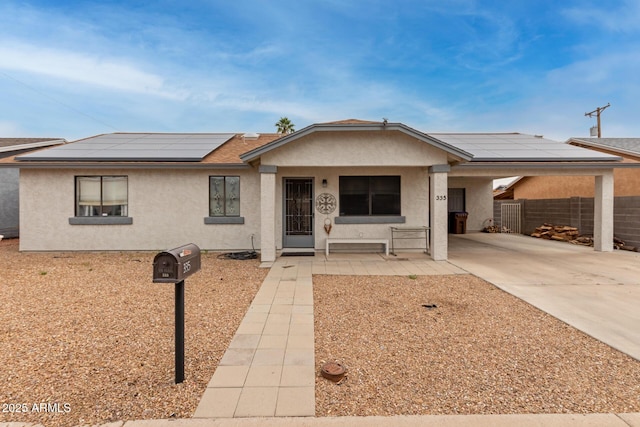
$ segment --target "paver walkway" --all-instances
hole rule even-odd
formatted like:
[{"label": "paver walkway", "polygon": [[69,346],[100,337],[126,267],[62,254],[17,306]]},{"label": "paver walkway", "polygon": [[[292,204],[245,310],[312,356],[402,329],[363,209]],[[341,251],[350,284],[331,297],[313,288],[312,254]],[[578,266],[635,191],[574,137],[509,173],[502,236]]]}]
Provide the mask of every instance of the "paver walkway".
[{"label": "paver walkway", "polygon": [[435,262],[423,254],[384,258],[374,254],[332,254],[328,259],[319,253],[314,257],[281,257],[274,263],[239,327],[228,349],[223,356],[192,418],[207,418],[315,416],[315,376],[313,299],[312,274],[361,275],[420,275],[465,274],[464,270],[445,262]]}]

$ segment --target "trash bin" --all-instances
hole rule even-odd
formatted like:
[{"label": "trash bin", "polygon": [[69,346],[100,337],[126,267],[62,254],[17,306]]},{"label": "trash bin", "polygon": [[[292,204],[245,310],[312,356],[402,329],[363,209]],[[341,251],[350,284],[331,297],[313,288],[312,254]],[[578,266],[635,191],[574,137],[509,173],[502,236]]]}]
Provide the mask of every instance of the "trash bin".
[{"label": "trash bin", "polygon": [[452,234],[466,234],[466,225],[468,214],[467,212],[450,212],[449,223],[449,232]]}]

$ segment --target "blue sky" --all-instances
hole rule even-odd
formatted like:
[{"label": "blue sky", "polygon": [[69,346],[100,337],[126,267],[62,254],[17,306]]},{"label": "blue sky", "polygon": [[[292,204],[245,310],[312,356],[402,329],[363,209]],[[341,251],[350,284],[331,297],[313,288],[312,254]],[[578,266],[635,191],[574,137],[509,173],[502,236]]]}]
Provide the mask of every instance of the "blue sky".
[{"label": "blue sky", "polygon": [[536,134],[563,141],[572,136],[587,136],[594,121],[583,114],[611,102],[611,107],[602,113],[603,137],[640,137],[640,1],[533,1],[409,0],[385,1],[315,0],[188,0],[125,1],[3,0],[0,4],[0,136],[61,137],[70,140],[116,131],[193,132],[275,132],[274,123],[282,116],[290,117],[298,130],[313,123],[353,118],[401,122],[425,132],[465,132],[514,131]]}]

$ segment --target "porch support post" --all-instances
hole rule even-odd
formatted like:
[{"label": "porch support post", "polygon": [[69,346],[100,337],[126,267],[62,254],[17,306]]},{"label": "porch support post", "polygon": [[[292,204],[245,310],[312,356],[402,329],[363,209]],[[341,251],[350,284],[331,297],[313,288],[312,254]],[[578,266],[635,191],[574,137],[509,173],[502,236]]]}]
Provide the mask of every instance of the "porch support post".
[{"label": "porch support post", "polygon": [[269,165],[261,165],[259,169],[261,180],[261,201],[260,205],[261,215],[261,227],[260,250],[262,262],[273,262],[276,258],[276,242],[275,209],[276,181],[277,167]]},{"label": "porch support post", "polygon": [[429,212],[430,218],[430,244],[431,258],[437,261],[447,260],[448,254],[448,229],[447,225],[448,221],[448,204],[447,199],[449,164],[443,165],[434,165],[429,168],[430,186],[429,190],[430,206]]},{"label": "porch support post", "polygon": [[594,222],[594,249],[597,251],[608,252],[613,251],[614,197],[614,183],[613,172],[610,171],[602,175],[595,176]]}]

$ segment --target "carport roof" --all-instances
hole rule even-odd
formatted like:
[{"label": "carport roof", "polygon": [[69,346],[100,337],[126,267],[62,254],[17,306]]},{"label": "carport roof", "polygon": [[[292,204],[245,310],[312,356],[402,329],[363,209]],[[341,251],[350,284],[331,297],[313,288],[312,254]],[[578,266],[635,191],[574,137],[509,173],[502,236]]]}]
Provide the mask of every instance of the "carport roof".
[{"label": "carport roof", "polygon": [[538,135],[530,135],[518,133],[429,133],[430,136],[472,154],[471,162],[543,162],[608,161],[621,161],[620,157],[548,139]]}]

